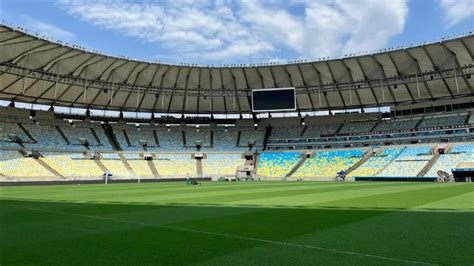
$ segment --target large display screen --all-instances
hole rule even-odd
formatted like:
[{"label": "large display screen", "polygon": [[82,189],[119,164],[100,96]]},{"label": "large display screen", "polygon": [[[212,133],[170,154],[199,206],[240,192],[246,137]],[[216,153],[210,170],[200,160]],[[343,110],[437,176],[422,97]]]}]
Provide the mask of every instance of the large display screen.
[{"label": "large display screen", "polygon": [[292,111],[296,110],[295,88],[277,88],[273,89],[254,89],[252,92],[252,107],[254,112],[260,112],[283,111]]}]

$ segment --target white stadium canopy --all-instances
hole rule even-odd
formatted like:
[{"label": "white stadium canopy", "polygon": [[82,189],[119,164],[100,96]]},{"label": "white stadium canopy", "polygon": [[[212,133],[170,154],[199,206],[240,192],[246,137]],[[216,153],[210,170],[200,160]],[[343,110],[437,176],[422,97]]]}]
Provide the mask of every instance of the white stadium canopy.
[{"label": "white stadium canopy", "polygon": [[365,55],[320,61],[256,66],[236,66],[228,67],[171,65],[133,60],[96,53],[58,42],[53,42],[4,25],[0,25],[0,99],[5,100],[49,105],[96,109],[170,113],[195,113],[208,114],[251,113],[251,89],[296,87],[297,111],[328,110],[391,106],[446,99],[473,96],[474,79],[470,77],[473,73],[474,34],[413,47]]}]

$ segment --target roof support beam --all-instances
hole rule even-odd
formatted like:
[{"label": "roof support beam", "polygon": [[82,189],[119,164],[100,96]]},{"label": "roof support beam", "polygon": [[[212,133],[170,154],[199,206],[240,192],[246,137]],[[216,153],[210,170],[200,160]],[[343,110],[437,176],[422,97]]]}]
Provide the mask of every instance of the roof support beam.
[{"label": "roof support beam", "polygon": [[247,89],[246,93],[246,97],[248,101],[249,109],[250,113],[252,110],[252,104],[249,96],[251,89],[249,85],[248,80],[247,74],[245,70],[247,68],[242,68],[242,70],[244,78],[245,84],[245,88]]},{"label": "roof support beam", "polygon": [[[150,88],[146,87],[145,86],[145,90],[142,93],[141,100],[140,98],[139,103],[137,107],[137,113],[141,108],[141,106],[146,95],[147,91]],[[139,83],[139,74],[141,78],[141,74],[152,65],[150,62],[147,66],[143,67],[138,74],[137,73],[136,80],[134,82],[135,84]]]},{"label": "roof support beam", "polygon": [[[371,57],[377,65],[379,69],[381,75],[382,85],[383,87],[383,80],[387,80],[387,87],[390,95],[395,105],[399,105],[397,103],[397,99],[396,99],[394,94],[391,88],[385,73],[385,71],[382,64],[381,64],[375,56],[371,56]],[[392,58],[390,56],[389,58],[394,66],[395,70],[397,71],[397,75],[400,75],[399,71],[398,73],[398,68],[396,67],[394,62]],[[408,88],[407,89],[408,91]]]},{"label": "roof support beam", "polygon": [[376,96],[375,92],[371,83],[368,79],[364,69],[362,66],[358,57],[355,57],[356,62],[361,71],[363,75],[364,80],[368,81],[367,82],[372,95],[373,96],[375,101],[378,107],[380,104],[377,97]]},{"label": "roof support beam", "polygon": [[[84,55],[86,53],[84,52],[79,52],[75,50],[69,50],[64,53],[52,59],[45,64],[38,68],[36,69],[39,70],[48,71],[54,67],[55,65],[64,60],[66,60],[80,55]],[[69,56],[64,57],[62,56],[66,55],[71,53],[75,53],[74,54]]]},{"label": "roof support beam", "polygon": [[271,75],[272,80],[273,84],[273,87],[280,87],[280,85],[276,83],[276,80],[271,66],[268,67],[268,68]]},{"label": "roof support beam", "polygon": [[314,64],[315,63],[310,63],[310,64],[315,72],[317,77],[320,88],[319,91],[319,101],[320,105],[319,108],[322,109],[321,100],[321,94],[322,94],[325,100],[328,110],[331,111],[331,106],[327,98],[327,97],[326,93],[322,91],[323,87],[322,78],[321,79],[321,74]]},{"label": "roof support beam", "polygon": [[[422,73],[421,68],[417,59],[406,50],[405,51],[405,52],[411,59],[414,62],[417,69],[417,73],[420,74]],[[422,76],[422,81],[424,85],[427,90],[428,94],[429,94],[431,99],[434,99],[431,88],[427,82],[423,74]],[[436,69],[436,67],[431,57],[423,47],[423,50],[427,56],[430,62],[434,69]],[[444,83],[444,78],[443,81]],[[445,85],[447,86],[446,83]],[[449,87],[448,88],[449,90]]]},{"label": "roof support beam", "polygon": [[260,68],[259,67],[255,67],[255,69],[257,73],[260,78],[261,82],[261,86],[262,84],[261,88],[265,88],[265,84],[264,81],[263,76],[260,71]]},{"label": "roof support beam", "polygon": [[26,56],[39,50],[45,46],[47,46],[51,44],[48,42],[46,42],[32,48],[28,49],[15,57],[9,60],[2,62],[3,63],[10,63],[15,64],[20,60]]},{"label": "roof support beam", "polygon": [[465,50],[466,50],[469,55],[471,59],[471,61],[474,61],[474,56],[472,52],[470,51],[465,42],[463,38],[458,39],[460,40],[460,42]]},{"label": "roof support beam", "polygon": [[[297,69],[303,83],[303,85],[305,88],[306,94],[311,105],[312,109],[315,109],[315,107],[313,103],[313,101],[309,92],[308,85],[305,80],[300,67],[300,64],[296,64]],[[283,66],[284,71],[285,71],[289,78],[291,83],[293,84],[293,82],[290,74],[286,67],[287,66]]]},{"label": "roof support beam", "polygon": [[24,35],[18,35],[4,40],[2,41],[0,41],[0,45],[4,45],[15,44],[21,42],[25,42],[32,41],[32,39],[25,40],[17,42],[11,42],[19,38],[24,37]]},{"label": "roof support beam", "polygon": [[358,101],[361,109],[363,109],[363,105],[359,94],[357,89],[352,86],[354,86],[354,82],[352,74],[352,71],[345,62],[345,61],[341,59],[342,64],[345,66],[346,70],[347,71],[349,76],[350,82],[353,85],[351,86],[350,87],[349,92],[350,94],[353,88],[355,93],[355,94]]},{"label": "roof support beam", "polygon": [[[172,89],[175,89],[177,85],[178,80],[181,70],[181,69],[185,69],[183,68],[178,68],[176,77],[174,82],[173,85]],[[171,105],[174,95],[172,92],[170,98],[167,109],[168,114],[170,111]]]},{"label": "roof support beam", "polygon": [[[61,57],[69,53],[72,51],[66,51],[68,52],[63,53],[42,66],[36,69],[37,70],[41,70],[48,71],[55,65],[62,60],[74,57],[81,54],[85,54],[82,52],[78,53],[68,57],[62,58]],[[27,92],[33,87],[41,80],[39,79],[37,79],[29,85],[29,86],[25,88],[25,93]],[[63,78],[59,79],[58,78],[57,82],[61,81],[62,79]],[[45,74],[42,74],[42,78],[44,75]],[[0,75],[1,76],[4,73],[0,74]],[[76,52],[77,51],[73,51],[72,52]]]},{"label": "roof support beam", "polygon": [[16,83],[24,78],[25,77],[21,76],[6,86],[1,89],[0,92],[1,93],[5,91],[15,84]]},{"label": "roof support beam", "polygon": [[347,109],[347,106],[340,90],[339,90],[337,82],[334,77],[333,72],[328,62],[326,60],[325,63],[328,69],[331,79],[332,83],[336,85],[335,86],[339,96],[340,96],[344,109]]},{"label": "roof support beam", "polygon": [[[126,60],[125,62],[116,67],[112,69],[107,77],[106,82],[110,82],[109,81],[115,71],[120,68],[128,62]],[[95,79],[100,80],[101,80],[103,75],[108,71],[108,69],[118,60],[114,60],[106,69]],[[92,100],[88,105],[88,109],[91,105],[93,105],[96,100],[99,96],[103,90],[99,90]],[[112,98],[114,97],[118,90],[114,92],[112,89]],[[107,108],[111,100],[109,100],[109,102],[106,107]]]},{"label": "roof support beam", "polygon": [[202,68],[199,68],[198,77],[198,85],[197,98],[196,111],[199,115],[200,99],[201,83],[201,78]]},{"label": "roof support beam", "polygon": [[[236,101],[239,114],[241,111],[241,107],[239,99],[237,93],[237,85],[236,78],[234,74],[230,68],[229,70],[232,76],[234,89],[234,101]],[[234,106],[234,110],[235,112],[235,108]]]},{"label": "roof support beam", "polygon": [[[389,58],[394,67],[397,72],[397,75],[400,76],[402,75],[391,54],[392,53],[387,53],[387,55]],[[412,102],[415,102],[415,100],[407,84],[405,83],[403,84],[409,95]],[[390,86],[389,89],[391,90]]]},{"label": "roof support beam", "polygon": [[[123,106],[128,102],[128,101],[133,92],[133,87],[135,87],[139,75],[143,69],[139,71],[135,77],[135,79],[133,83],[132,84],[132,88],[128,93],[128,94],[125,99],[125,101],[120,105]],[[128,83],[131,76],[140,64],[141,63],[137,62],[130,72],[128,74],[125,80],[120,83],[125,84],[127,84]],[[138,94],[137,95],[138,97]]]},{"label": "roof support beam", "polygon": [[[461,67],[457,58],[457,57],[456,53],[447,47],[444,42],[441,42],[441,46],[452,55],[453,59],[454,62],[457,68],[461,69]],[[464,74],[465,73],[461,73],[461,76],[468,89],[469,89],[472,94],[473,90],[473,89],[471,85]],[[456,72],[458,71],[456,70],[455,70]],[[457,74],[456,77],[457,79]]]},{"label": "roof support beam", "polygon": [[33,102],[33,104],[36,104],[39,99],[40,99],[55,86],[55,83],[53,83],[48,87],[38,96],[37,96]]},{"label": "roof support beam", "polygon": [[[88,62],[96,56],[93,56],[83,62],[73,70],[71,71],[69,75],[73,75],[75,72],[81,68],[83,68],[82,69],[77,76],[80,76],[89,66],[102,61],[106,59],[106,57],[104,57],[94,62],[86,64]],[[73,85],[71,84],[53,101],[53,105],[55,103],[57,99],[61,99],[65,93],[66,93],[70,90]],[[74,101],[73,104],[75,103]]]},{"label": "roof support beam", "polygon": [[[189,108],[188,103],[188,86],[189,78],[191,70],[191,67],[188,67],[188,70],[186,74],[185,82],[184,86],[185,92],[183,99],[182,106],[181,110],[184,112]],[[176,84],[173,86],[175,87],[178,85]]]},{"label": "roof support beam", "polygon": [[[161,79],[159,84],[159,88],[162,89],[162,94],[156,94],[161,96],[161,99],[162,105],[160,110],[162,111],[166,110],[164,108],[164,88],[163,89],[164,78],[168,72],[171,68],[169,65],[168,67],[163,73],[161,76]],[[158,71],[158,68],[155,72],[154,76],[150,82],[150,87],[153,82],[155,78],[155,76]],[[155,105],[154,110],[156,110],[156,105],[157,101],[155,99]],[[156,97],[156,99],[159,99],[159,97]],[[160,67],[161,69],[161,66]]]}]

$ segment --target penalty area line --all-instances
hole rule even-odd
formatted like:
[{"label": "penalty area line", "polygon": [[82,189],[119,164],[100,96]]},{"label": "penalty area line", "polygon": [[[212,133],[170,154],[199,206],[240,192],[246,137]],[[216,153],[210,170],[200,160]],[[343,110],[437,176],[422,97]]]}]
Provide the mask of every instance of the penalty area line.
[{"label": "penalty area line", "polygon": [[350,255],[384,260],[398,262],[427,265],[439,265],[435,263],[413,260],[389,257],[358,252],[353,251],[349,251],[312,245],[301,244],[281,241],[242,236],[238,235],[205,231],[201,230],[170,226],[162,225],[149,224],[141,222],[92,215],[85,215],[39,208],[35,208],[10,204],[0,203],[1,205],[37,211],[71,216],[80,217],[99,220],[110,221],[150,227],[155,227],[169,230],[185,232],[189,232],[220,237],[243,240],[264,243],[289,247],[311,249],[340,254]]}]

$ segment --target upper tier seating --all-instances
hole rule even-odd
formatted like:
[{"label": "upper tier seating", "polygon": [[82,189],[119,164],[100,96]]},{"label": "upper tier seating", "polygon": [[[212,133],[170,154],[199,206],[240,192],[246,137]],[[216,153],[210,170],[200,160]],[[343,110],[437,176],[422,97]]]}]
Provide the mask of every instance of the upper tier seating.
[{"label": "upper tier seating", "polygon": [[264,152],[259,155],[257,174],[261,176],[267,177],[271,177],[280,178],[285,177],[296,165],[300,161],[301,157],[301,152]]},{"label": "upper tier seating", "polygon": [[81,137],[82,138],[86,139],[89,143],[90,146],[97,146],[101,145],[97,141],[92,133],[90,128],[85,126],[86,125],[78,125],[78,123],[76,123],[72,125],[74,126],[68,125],[61,125],[60,127],[63,132],[71,144],[74,145],[80,146],[82,145],[80,141]]},{"label": "upper tier seating", "polygon": [[424,168],[433,157],[432,152],[432,146],[415,146],[413,147],[406,147],[400,155],[391,163],[385,168],[376,175],[382,177],[416,177],[419,172]]},{"label": "upper tier seating", "polygon": [[378,125],[374,128],[373,132],[386,131],[398,130],[413,129],[419,122],[419,120],[389,120],[385,121],[380,121]]},{"label": "upper tier seating", "polygon": [[238,130],[235,129],[235,127],[229,127],[227,131],[228,132],[226,132],[224,127],[218,127],[214,130],[213,143],[213,150],[220,151],[227,151],[242,150],[242,148],[241,147],[237,147],[237,142]]},{"label": "upper tier seating", "polygon": [[348,150],[317,151],[316,151],[312,157],[307,159],[303,164],[292,176],[297,178],[304,177],[335,177],[339,171],[346,171],[363,158],[363,156],[366,151],[362,149],[350,149]]},{"label": "upper tier seating", "polygon": [[348,176],[357,177],[367,177],[374,176],[383,169],[399,155],[404,149],[400,147],[398,148],[385,148],[379,155],[373,156],[349,174]]},{"label": "upper tier seating", "polygon": [[261,146],[263,145],[263,141],[265,134],[265,129],[258,128],[256,131],[254,128],[241,128],[241,134],[239,146],[246,147],[248,147],[249,142],[255,142],[256,147],[257,146]]},{"label": "upper tier seating", "polygon": [[11,142],[10,138],[7,136],[10,134],[14,134],[18,136],[23,142],[29,142],[31,141],[27,135],[23,131],[19,126],[18,124],[11,121],[0,121],[0,147],[20,147],[15,143]]},{"label": "upper tier seating", "polygon": [[186,146],[194,148],[195,146],[195,141],[201,141],[201,146],[204,147],[209,147],[210,145],[210,129],[207,127],[200,127],[198,132],[195,127],[185,127],[186,145]]},{"label": "upper tier seating", "polygon": [[179,176],[183,177],[188,175],[191,177],[196,176],[197,172],[196,165],[196,160],[191,159],[191,154],[157,154],[156,158],[153,162],[158,172],[161,176],[174,176],[172,177]]},{"label": "upper tier seating", "polygon": [[372,127],[373,129],[378,122],[379,121],[365,121],[355,122],[356,121],[344,124],[339,132],[339,133],[344,134],[367,132],[371,131]]},{"label": "upper tier seating", "polygon": [[38,143],[27,144],[26,146],[32,148],[66,148],[67,144],[54,125],[42,124],[37,125],[27,123],[29,124],[22,124],[25,128],[33,137]]},{"label": "upper tier seating", "polygon": [[242,158],[242,154],[207,154],[207,158],[203,160],[202,159],[203,175],[206,176],[229,175],[235,175],[237,168],[245,163],[245,159]]},{"label": "upper tier seating", "polygon": [[302,133],[304,127],[300,126],[295,126],[293,127],[274,127],[272,128],[271,137],[273,139],[282,139],[299,138],[301,133]]},{"label": "upper tier seating", "polygon": [[334,135],[340,126],[339,124],[332,124],[330,125],[310,125],[304,133],[303,137],[310,138],[316,138],[321,136],[322,135]]},{"label": "upper tier seating", "polygon": [[117,140],[122,150],[129,151],[139,151],[144,149],[141,143],[140,145],[140,140],[146,141],[148,147],[152,148],[157,146],[154,136],[153,129],[146,126],[141,126],[137,128],[135,125],[113,125],[112,127]]},{"label": "upper tier seating", "polygon": [[55,177],[55,175],[50,172],[46,169],[33,158],[28,158],[24,157],[17,151],[0,150],[0,175],[17,178],[26,177]]},{"label": "upper tier seating", "polygon": [[457,115],[455,116],[440,117],[428,118],[424,119],[418,126],[418,128],[425,128],[436,127],[451,126],[462,125],[466,123],[467,117],[466,115]]},{"label": "upper tier seating", "polygon": [[474,144],[459,144],[454,146],[450,153],[444,154],[440,154],[440,156],[431,168],[425,175],[425,177],[438,177],[437,171],[441,170],[450,173],[452,169],[456,167],[459,163],[468,162],[474,162]]}]

